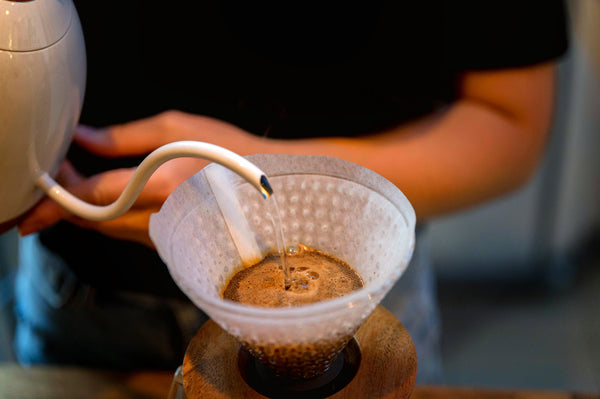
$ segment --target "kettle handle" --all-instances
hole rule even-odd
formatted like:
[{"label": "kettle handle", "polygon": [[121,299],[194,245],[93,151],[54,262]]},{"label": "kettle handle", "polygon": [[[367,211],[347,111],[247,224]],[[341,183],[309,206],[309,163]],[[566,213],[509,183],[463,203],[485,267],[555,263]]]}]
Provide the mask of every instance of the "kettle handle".
[{"label": "kettle handle", "polygon": [[172,159],[182,157],[192,157],[205,159],[219,164],[232,170],[244,178],[260,192],[266,200],[273,192],[264,172],[252,163],[236,153],[219,146],[207,143],[195,141],[179,141],[164,145],[153,151],[143,160],[135,171],[127,185],[117,200],[107,206],[99,206],[90,204],[74,196],[56,182],[47,172],[43,172],[36,180],[36,185],[43,190],[46,194],[60,205],[72,213],[86,219],[98,221],[113,219],[125,213],[134,203],[146,183],[159,166]]}]

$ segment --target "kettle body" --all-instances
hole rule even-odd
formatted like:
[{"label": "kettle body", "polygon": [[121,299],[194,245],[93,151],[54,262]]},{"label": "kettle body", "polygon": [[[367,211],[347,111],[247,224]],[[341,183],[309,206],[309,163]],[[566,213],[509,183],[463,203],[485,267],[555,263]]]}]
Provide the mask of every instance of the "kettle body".
[{"label": "kettle body", "polygon": [[78,120],[83,102],[86,78],[86,58],[84,40],[79,18],[72,0],[42,0],[14,1],[0,0],[0,224],[15,219],[36,204],[45,193],[35,183],[42,173],[55,174],[68,149],[74,128]]}]

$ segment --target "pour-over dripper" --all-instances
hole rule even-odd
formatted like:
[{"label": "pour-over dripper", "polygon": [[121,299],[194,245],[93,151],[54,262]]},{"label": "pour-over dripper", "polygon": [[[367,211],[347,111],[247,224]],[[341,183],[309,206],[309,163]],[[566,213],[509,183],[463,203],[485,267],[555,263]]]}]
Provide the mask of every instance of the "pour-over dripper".
[{"label": "pour-over dripper", "polygon": [[[278,204],[287,245],[291,247],[301,244],[318,249],[343,260],[360,273],[366,287],[342,297],[303,306],[282,308],[259,308],[223,300],[220,295],[228,279],[244,265],[234,239],[238,234],[229,230],[237,226],[225,220],[209,184],[206,171],[219,166],[211,165],[185,182],[170,195],[160,212],[152,216],[150,223],[150,235],[173,278],[185,294],[227,332],[234,336],[257,358],[279,375],[292,378],[310,378],[325,371],[366,318],[398,279],[408,264],[414,247],[415,214],[406,197],[391,183],[375,173],[358,165],[330,157],[314,156],[257,155],[247,157],[267,174]],[[231,173],[226,173],[233,187],[231,194],[237,198],[252,235],[248,240],[254,242],[263,255],[277,251],[275,231],[271,221],[272,207],[246,182]]]}]

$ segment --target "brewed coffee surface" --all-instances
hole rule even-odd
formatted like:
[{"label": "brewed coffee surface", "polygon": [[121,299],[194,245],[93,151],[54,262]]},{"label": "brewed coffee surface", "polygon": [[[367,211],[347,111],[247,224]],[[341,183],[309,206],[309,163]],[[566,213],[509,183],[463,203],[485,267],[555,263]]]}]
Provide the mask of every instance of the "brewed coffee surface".
[{"label": "brewed coffee surface", "polygon": [[287,255],[287,263],[291,273],[292,284],[289,289],[285,289],[280,257],[274,254],[266,257],[258,263],[240,271],[233,276],[223,291],[223,298],[251,305],[267,307],[277,307],[294,306],[311,303],[334,298],[347,294],[364,286],[363,280],[357,272],[344,262],[320,251],[300,245],[299,250]]}]

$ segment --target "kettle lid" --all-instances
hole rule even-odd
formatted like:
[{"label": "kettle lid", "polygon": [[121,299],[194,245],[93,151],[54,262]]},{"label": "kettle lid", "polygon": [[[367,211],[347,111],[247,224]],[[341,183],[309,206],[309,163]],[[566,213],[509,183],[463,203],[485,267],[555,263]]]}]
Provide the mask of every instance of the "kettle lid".
[{"label": "kettle lid", "polygon": [[70,27],[74,6],[71,0],[0,0],[0,50],[15,51],[22,52],[39,50],[50,46],[60,40]]}]

